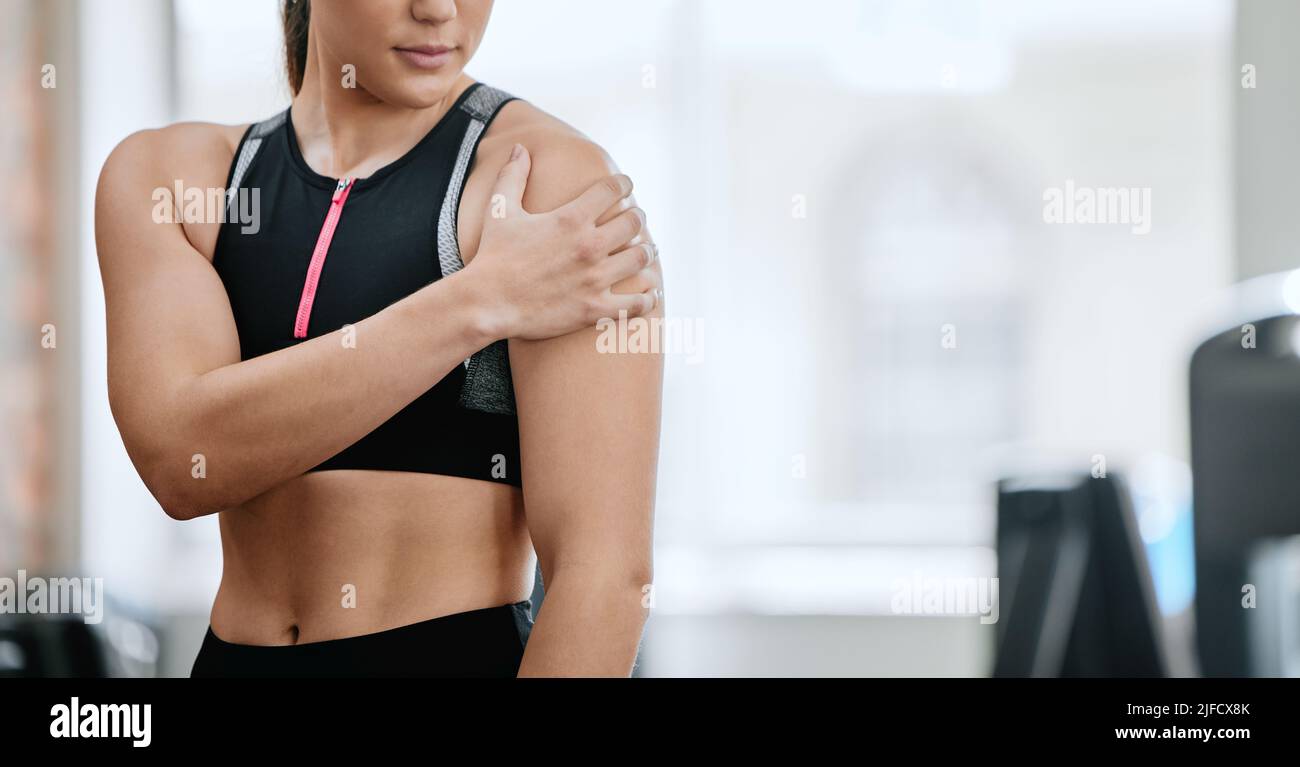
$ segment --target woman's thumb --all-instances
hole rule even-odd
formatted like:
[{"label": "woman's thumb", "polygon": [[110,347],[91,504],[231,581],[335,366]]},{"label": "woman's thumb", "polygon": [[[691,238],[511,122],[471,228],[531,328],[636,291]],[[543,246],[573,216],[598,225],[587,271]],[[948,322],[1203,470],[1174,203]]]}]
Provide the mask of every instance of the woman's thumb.
[{"label": "woman's thumb", "polygon": [[531,167],[531,158],[526,148],[521,144],[515,144],[508,162],[504,165],[499,173],[493,194],[494,211],[502,197],[505,203],[513,209],[518,209],[522,207],[522,200]]}]

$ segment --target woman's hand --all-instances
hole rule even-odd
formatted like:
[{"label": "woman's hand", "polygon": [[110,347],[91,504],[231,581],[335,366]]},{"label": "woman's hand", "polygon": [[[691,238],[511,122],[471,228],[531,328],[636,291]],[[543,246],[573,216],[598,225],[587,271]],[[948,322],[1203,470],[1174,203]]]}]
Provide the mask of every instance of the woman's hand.
[{"label": "woman's hand", "polygon": [[477,253],[463,271],[466,278],[473,278],[486,302],[490,332],[495,338],[546,339],[594,326],[601,318],[617,318],[622,311],[632,318],[653,311],[660,298],[657,288],[634,294],[615,294],[610,287],[648,268],[658,257],[653,243],[629,244],[645,227],[645,215],[639,208],[631,207],[599,226],[600,217],[631,194],[633,184],[626,175],[608,176],[593,185],[577,199],[547,214],[529,214],[521,205],[532,161],[526,148],[518,144],[497,178]]}]

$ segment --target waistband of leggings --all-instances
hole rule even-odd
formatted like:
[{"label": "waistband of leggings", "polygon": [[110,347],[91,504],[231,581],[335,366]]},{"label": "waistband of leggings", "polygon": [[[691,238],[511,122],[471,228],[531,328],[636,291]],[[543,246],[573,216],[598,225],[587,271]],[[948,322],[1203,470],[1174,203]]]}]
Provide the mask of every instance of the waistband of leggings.
[{"label": "waistband of leggings", "polygon": [[280,645],[255,645],[230,642],[216,635],[210,623],[207,629],[204,641],[224,649],[285,654],[307,650],[336,648],[345,645],[354,645],[393,639],[408,634],[416,634],[433,629],[452,628],[458,624],[473,624],[478,621],[492,617],[496,613],[509,613],[517,628],[526,634],[531,627],[531,598],[517,602],[444,615],[413,623],[369,633],[304,643]]}]

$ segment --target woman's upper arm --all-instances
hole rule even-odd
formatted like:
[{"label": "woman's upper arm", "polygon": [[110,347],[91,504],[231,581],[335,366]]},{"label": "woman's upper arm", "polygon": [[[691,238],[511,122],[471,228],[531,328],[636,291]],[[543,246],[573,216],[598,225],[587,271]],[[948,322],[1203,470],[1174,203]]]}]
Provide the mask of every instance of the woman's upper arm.
[{"label": "woman's upper arm", "polygon": [[[544,341],[509,341],[510,357],[519,416],[525,512],[545,578],[568,566],[605,570],[613,564],[638,587],[650,583],[653,509],[660,426],[662,355],[648,352],[601,353],[600,334],[619,330],[607,325]],[[618,171],[598,147],[582,139],[563,137],[553,142],[539,141],[528,146],[535,161],[524,201],[525,208],[534,212],[554,209],[570,201],[598,179]],[[632,293],[663,285],[658,260],[647,271],[614,287],[616,292]],[[647,317],[629,322],[656,326],[663,313],[662,305]],[[604,215],[603,221],[635,203],[629,200]],[[631,242],[651,241],[648,231]]]},{"label": "woman's upper arm", "polygon": [[[188,382],[208,371],[240,360],[238,337],[225,290],[208,257],[195,248],[182,224],[166,213],[176,184],[206,190],[223,186],[222,153],[228,143],[215,126],[177,126],[130,135],[111,153],[100,175],[95,202],[95,234],[106,308],[109,401],[125,443],[136,465],[164,447],[166,403]],[[214,240],[217,222],[203,222],[191,230]]]}]

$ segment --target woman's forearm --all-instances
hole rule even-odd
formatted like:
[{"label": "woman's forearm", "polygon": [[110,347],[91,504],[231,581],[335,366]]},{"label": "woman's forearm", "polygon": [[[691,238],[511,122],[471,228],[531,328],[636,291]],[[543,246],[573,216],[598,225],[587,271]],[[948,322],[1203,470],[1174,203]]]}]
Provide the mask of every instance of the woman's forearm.
[{"label": "woman's forearm", "polygon": [[434,283],[359,323],[291,347],[199,375],[176,387],[154,412],[158,437],[148,444],[151,454],[137,457],[147,483],[169,515],[182,520],[212,513],[239,504],[319,464],[373,430],[427,390],[470,355],[497,339],[491,312],[480,297],[473,277],[464,271]]}]

